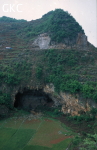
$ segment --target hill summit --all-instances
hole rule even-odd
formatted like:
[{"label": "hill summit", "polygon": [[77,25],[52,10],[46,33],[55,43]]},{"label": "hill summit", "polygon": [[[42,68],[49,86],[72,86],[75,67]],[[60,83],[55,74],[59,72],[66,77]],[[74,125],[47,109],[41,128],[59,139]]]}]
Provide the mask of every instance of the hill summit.
[{"label": "hill summit", "polygon": [[1,40],[3,37],[3,41],[2,43],[2,39],[0,43],[1,47],[11,46],[12,48],[12,44],[15,48],[17,48],[25,46],[29,48],[30,49],[66,49],[64,48],[68,49],[72,48],[76,49],[80,48],[81,49],[87,49],[87,46],[88,48],[90,44],[89,43],[87,40],[87,36],[85,35],[84,31],[77,21],[71,16],[68,12],[61,9],[56,9],[56,10],[48,12],[48,13],[42,16],[42,18],[35,20],[30,21],[28,22],[24,20],[18,20],[7,17],[3,16],[5,17],[0,18],[0,29],[1,37],[0,35]]},{"label": "hill summit", "polygon": [[41,17],[43,18],[33,21],[29,22],[29,25],[23,28],[24,29],[20,32],[23,33],[25,34],[23,34],[25,38],[29,38],[32,43],[31,44],[31,45],[33,48],[48,49],[54,48],[59,49],[61,48],[62,49],[69,47],[74,46],[77,44],[78,46],[82,46],[86,47],[87,45],[87,38],[84,33],[84,31],[82,28],[76,21],[68,12],[61,9],[56,9],[55,11],[51,11],[46,14]]}]

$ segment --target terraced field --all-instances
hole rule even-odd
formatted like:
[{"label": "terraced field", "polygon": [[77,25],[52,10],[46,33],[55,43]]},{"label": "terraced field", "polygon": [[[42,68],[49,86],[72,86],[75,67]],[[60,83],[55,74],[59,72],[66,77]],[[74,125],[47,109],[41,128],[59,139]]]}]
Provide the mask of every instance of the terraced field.
[{"label": "terraced field", "polygon": [[65,126],[60,122],[56,120],[50,118],[46,118],[41,116],[31,115],[33,114],[19,117],[14,117],[1,121],[0,122],[0,150],[33,150],[66,150],[69,146],[71,142],[75,135],[69,128]]}]

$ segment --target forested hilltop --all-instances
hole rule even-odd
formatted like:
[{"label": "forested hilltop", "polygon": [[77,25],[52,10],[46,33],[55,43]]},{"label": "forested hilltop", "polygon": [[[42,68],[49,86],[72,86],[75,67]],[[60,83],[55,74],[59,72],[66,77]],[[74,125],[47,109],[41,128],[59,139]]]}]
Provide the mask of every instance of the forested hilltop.
[{"label": "forested hilltop", "polygon": [[[36,111],[40,111],[44,113],[51,114],[55,117],[62,115],[63,116],[62,120],[64,120],[64,114],[70,122],[68,123],[70,124],[74,123],[75,126],[80,124],[81,135],[85,137],[87,133],[93,134],[97,132],[97,67],[97,49],[90,43],[88,41],[83,29],[69,13],[60,9],[56,9],[55,11],[51,11],[44,15],[39,19],[30,21],[22,20],[17,20],[12,18],[6,17],[1,17],[0,20],[0,118],[8,117],[11,111],[22,109],[31,112],[32,110]],[[81,141],[76,139],[74,142],[78,144]],[[95,135],[94,140],[95,142],[96,137]]]}]

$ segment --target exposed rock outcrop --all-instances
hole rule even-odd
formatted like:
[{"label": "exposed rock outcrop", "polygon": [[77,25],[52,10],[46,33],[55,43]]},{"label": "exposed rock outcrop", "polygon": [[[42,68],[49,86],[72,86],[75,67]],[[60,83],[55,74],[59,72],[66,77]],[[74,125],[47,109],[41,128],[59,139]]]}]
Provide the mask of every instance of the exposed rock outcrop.
[{"label": "exposed rock outcrop", "polygon": [[25,88],[25,87],[20,88],[18,87],[11,91],[12,96],[13,104],[17,109],[18,105],[21,110],[21,108],[25,109],[30,110],[28,111],[33,110],[37,108],[37,106],[49,106],[49,103],[51,107],[53,105],[54,107],[61,106],[61,111],[65,114],[71,114],[72,116],[76,115],[80,115],[82,113],[86,113],[88,110],[89,112],[92,107],[97,108],[97,104],[93,101],[90,99],[86,99],[80,94],[71,94],[67,92],[63,92],[57,93],[55,92],[55,88],[53,84],[51,83],[52,84],[43,85],[41,88],[40,86],[34,87],[30,86]]},{"label": "exposed rock outcrop", "polygon": [[87,49],[88,46],[87,37],[85,34],[79,33],[77,39],[76,43],[79,48]]},{"label": "exposed rock outcrop", "polygon": [[54,42],[52,41],[50,36],[46,33],[42,33],[44,34],[37,35],[39,36],[32,42],[31,47],[35,49],[66,49],[64,48],[70,49],[71,47],[74,48],[79,49],[77,48],[82,48],[87,49],[88,46],[87,37],[84,33],[78,33],[78,34],[77,38],[72,39],[74,40],[67,39],[69,38],[64,38],[64,42],[60,43]]},{"label": "exposed rock outcrop", "polygon": [[47,49],[49,48],[50,42],[51,40],[47,33],[43,33],[45,34],[40,34],[34,41],[32,44],[33,49],[34,48]]},{"label": "exposed rock outcrop", "polygon": [[48,84],[50,85],[46,85],[44,88],[44,91],[50,95],[52,99],[55,103],[57,105],[62,105],[62,112],[65,114],[71,114],[72,116],[79,115],[82,113],[84,113],[88,111],[90,111],[91,107],[91,106],[95,108],[97,108],[97,104],[94,102],[92,100],[83,98],[81,95],[77,94],[74,95],[66,92],[62,93],[64,92],[60,92],[60,93],[56,95],[53,84]]},{"label": "exposed rock outcrop", "polygon": [[85,34],[79,33],[77,39],[77,43],[78,45],[87,46],[87,36]]}]

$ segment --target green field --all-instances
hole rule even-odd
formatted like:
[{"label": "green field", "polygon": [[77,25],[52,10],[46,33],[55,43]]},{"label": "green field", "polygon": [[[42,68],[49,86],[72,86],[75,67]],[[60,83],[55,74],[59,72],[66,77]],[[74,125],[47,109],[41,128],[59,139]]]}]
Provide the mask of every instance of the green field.
[{"label": "green field", "polygon": [[61,124],[62,123],[58,121],[50,118],[38,117],[38,118],[34,116],[33,118],[31,115],[27,115],[25,116],[19,117],[15,117],[0,121],[0,150],[65,150],[70,144],[75,135],[69,128]]}]

